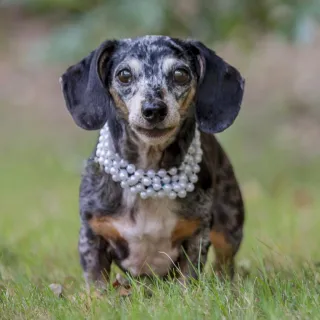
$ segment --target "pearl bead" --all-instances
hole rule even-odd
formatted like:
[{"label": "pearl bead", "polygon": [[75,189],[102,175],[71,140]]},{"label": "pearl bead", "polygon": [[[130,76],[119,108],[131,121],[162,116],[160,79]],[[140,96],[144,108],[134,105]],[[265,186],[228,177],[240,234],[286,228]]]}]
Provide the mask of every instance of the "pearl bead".
[{"label": "pearl bead", "polygon": [[190,154],[194,154],[196,151],[195,147],[191,146],[188,151]]},{"label": "pearl bead", "polygon": [[195,164],[192,169],[193,169],[194,174],[195,173],[199,173],[200,171],[200,166],[197,164]]},{"label": "pearl bead", "polygon": [[144,173],[142,169],[137,169],[139,170],[135,171],[135,173],[134,173],[137,178],[140,179],[143,177]]},{"label": "pearl bead", "polygon": [[128,186],[128,182],[126,181],[121,181],[121,183],[120,184],[122,188],[127,188]]},{"label": "pearl bead", "polygon": [[[157,176],[155,176],[155,178],[154,176],[152,180],[153,184],[160,184],[161,186],[161,178]],[[164,176],[163,180],[165,178]]]},{"label": "pearl bead", "polygon": [[147,199],[148,197],[147,193],[144,191],[140,193],[140,197],[143,199]]},{"label": "pearl bead", "polygon": [[147,194],[147,196],[151,197],[155,195],[155,190],[153,188],[149,187],[146,192]]},{"label": "pearl bead", "polygon": [[190,192],[194,191],[195,188],[193,183],[188,183],[186,187],[186,189],[189,193]]},{"label": "pearl bead", "polygon": [[182,189],[181,188],[179,183],[175,183],[173,186],[173,190],[176,192],[178,192]]},{"label": "pearl bead", "polygon": [[152,182],[150,178],[146,177],[145,176],[142,180],[142,183],[146,186],[150,186]]},{"label": "pearl bead", "polygon": [[187,183],[185,182],[179,182],[181,189],[186,189]]},{"label": "pearl bead", "polygon": [[154,170],[148,170],[147,173],[147,175],[149,178],[153,178],[155,175],[156,174]]},{"label": "pearl bead", "polygon": [[116,174],[112,175],[112,177],[113,181],[118,182],[120,181],[119,176]]},{"label": "pearl bead", "polygon": [[172,191],[172,186],[169,184],[167,184],[163,186],[163,190],[168,194]]},{"label": "pearl bead", "polygon": [[170,199],[176,199],[177,195],[176,192],[172,191],[171,191],[168,196]]},{"label": "pearl bead", "polygon": [[118,174],[118,169],[117,169],[113,167],[111,167],[110,170],[110,174],[113,175]]},{"label": "pearl bead", "polygon": [[178,171],[176,167],[174,167],[169,170],[169,174],[172,176],[177,174]]},{"label": "pearl bead", "polygon": [[158,191],[157,194],[158,198],[162,198],[165,197],[165,192],[162,190]]},{"label": "pearl bead", "polygon": [[202,159],[201,155],[198,155],[198,153],[195,157],[196,162],[199,163],[200,163]]},{"label": "pearl bead", "polygon": [[121,180],[123,181],[128,179],[128,175],[127,171],[122,169],[123,170],[120,170],[119,176],[120,180]]},{"label": "pearl bead", "polygon": [[179,180],[179,176],[178,175],[174,175],[171,179],[173,182],[177,182]]},{"label": "pearl bead", "polygon": [[120,167],[122,168],[126,168],[128,165],[128,161],[127,161],[123,159],[121,159],[120,162]]},{"label": "pearl bead", "polygon": [[199,180],[198,179],[197,175],[193,174],[194,175],[191,175],[189,179],[190,179],[190,182],[195,183]]},{"label": "pearl bead", "polygon": [[108,159],[105,159],[104,162],[104,166],[111,166],[112,165],[112,161]]},{"label": "pearl bead", "polygon": [[135,171],[135,166],[133,164],[129,164],[126,169],[129,174],[133,174]]},{"label": "pearl bead", "polygon": [[163,178],[163,176],[164,178],[167,174],[166,170],[162,169],[161,168],[158,172],[158,175]]},{"label": "pearl bead", "polygon": [[161,189],[161,184],[153,183],[152,186],[155,191],[157,191]]},{"label": "pearl bead", "polygon": [[136,176],[133,175],[129,177],[128,182],[130,186],[134,186],[133,185],[137,184],[138,180],[139,181]]},{"label": "pearl bead", "polygon": [[179,182],[183,183],[187,183],[188,182],[188,178],[186,174],[182,173],[183,174],[180,174],[179,178]]},{"label": "pearl bead", "polygon": [[144,190],[145,189],[143,185],[140,183],[136,185],[137,192],[140,192]]},{"label": "pearl bead", "polygon": [[138,192],[135,186],[134,186],[130,188],[130,192],[133,192],[131,193],[136,194]]},{"label": "pearl bead", "polygon": [[104,171],[109,174],[110,172],[110,167],[109,166],[105,166],[105,167]]},{"label": "pearl bead", "polygon": [[184,170],[186,174],[188,174],[192,173],[192,168],[189,164],[185,166],[185,170]]},{"label": "pearl bead", "polygon": [[164,184],[169,184],[171,182],[171,178],[167,175],[168,176],[163,177],[162,180]]},{"label": "pearl bead", "polygon": [[178,196],[181,198],[185,198],[187,193],[186,190],[182,190],[178,192]]}]

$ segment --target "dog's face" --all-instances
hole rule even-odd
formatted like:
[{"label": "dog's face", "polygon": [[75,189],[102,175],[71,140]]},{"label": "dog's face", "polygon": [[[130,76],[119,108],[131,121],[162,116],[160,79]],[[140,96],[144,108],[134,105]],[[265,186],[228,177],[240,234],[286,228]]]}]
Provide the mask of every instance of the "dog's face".
[{"label": "dog's face", "polygon": [[188,116],[196,117],[201,130],[212,133],[222,131],[233,122],[238,113],[242,99],[244,82],[238,71],[226,63],[212,51],[199,42],[179,40],[161,36],[148,36],[140,38],[105,42],[96,50],[78,64],[68,69],[62,77],[62,86],[68,109],[78,125],[86,129],[100,129],[108,119],[108,114],[115,111],[117,116],[123,118],[140,139],[147,143],[157,144],[167,141],[169,137],[175,134],[183,121]]}]

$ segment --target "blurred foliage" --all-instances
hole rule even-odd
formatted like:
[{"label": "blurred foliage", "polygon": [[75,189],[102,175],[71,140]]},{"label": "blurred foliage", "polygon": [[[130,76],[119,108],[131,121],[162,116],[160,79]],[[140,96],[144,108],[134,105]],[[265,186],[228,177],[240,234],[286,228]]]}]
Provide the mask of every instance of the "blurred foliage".
[{"label": "blurred foliage", "polygon": [[244,44],[254,43],[254,39],[262,33],[272,32],[284,37],[289,40],[310,41],[313,25],[320,17],[320,0],[302,1],[298,0],[160,0],[38,0],[3,0],[2,4],[8,8],[16,7],[31,15],[59,15],[63,23],[53,29],[51,38],[41,45],[43,49],[38,51],[59,59],[80,56],[106,38],[129,37],[144,34],[165,34],[173,36],[192,37],[208,42],[212,42],[227,39],[235,39]]}]

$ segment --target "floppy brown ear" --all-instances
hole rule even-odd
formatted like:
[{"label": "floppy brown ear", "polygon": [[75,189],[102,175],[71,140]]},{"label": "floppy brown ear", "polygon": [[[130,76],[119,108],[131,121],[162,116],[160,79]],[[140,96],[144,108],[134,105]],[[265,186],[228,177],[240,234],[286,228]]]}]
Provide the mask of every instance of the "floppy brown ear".
[{"label": "floppy brown ear", "polygon": [[104,69],[111,58],[116,46],[116,41],[110,40],[101,44],[99,48],[89,54],[88,56],[78,63],[68,68],[65,73],[61,76],[60,81],[66,105],[76,124],[82,128],[88,130],[96,130],[102,128],[107,120],[110,106],[110,98],[109,93],[104,86],[101,71],[102,65]]},{"label": "floppy brown ear", "polygon": [[200,42],[191,42],[197,58],[196,62],[199,76],[199,81],[196,98],[196,119],[201,130],[208,133],[217,133],[222,131],[229,127],[235,120],[239,112],[243,96],[245,82],[238,70],[229,64]]}]

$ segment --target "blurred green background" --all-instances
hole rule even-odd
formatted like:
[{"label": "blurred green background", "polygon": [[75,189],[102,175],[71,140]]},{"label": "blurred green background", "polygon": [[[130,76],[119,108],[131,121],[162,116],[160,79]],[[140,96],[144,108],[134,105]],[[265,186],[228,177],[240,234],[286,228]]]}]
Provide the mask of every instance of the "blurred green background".
[{"label": "blurred green background", "polygon": [[1,0],[0,5],[0,200],[0,282],[25,276],[32,281],[56,281],[70,275],[81,278],[76,246],[79,225],[77,195],[83,161],[92,150],[97,133],[83,131],[74,124],[64,105],[58,79],[67,66],[76,62],[107,38],[129,37],[146,34],[166,34],[178,37],[192,37],[203,41],[225,59],[239,69],[246,79],[246,89],[242,110],[234,125],[224,133],[218,135],[233,162],[245,196],[247,212],[245,240],[238,258],[253,261],[259,251],[265,260],[308,259],[315,261],[320,258],[319,245],[320,202],[319,198],[320,176],[320,94],[319,85],[320,63],[320,35],[319,31],[320,1],[259,0],[200,0],[107,0]]}]

